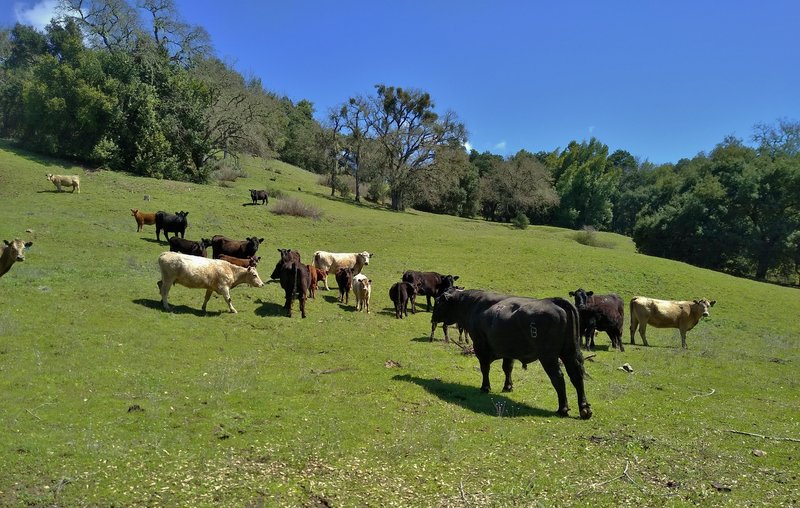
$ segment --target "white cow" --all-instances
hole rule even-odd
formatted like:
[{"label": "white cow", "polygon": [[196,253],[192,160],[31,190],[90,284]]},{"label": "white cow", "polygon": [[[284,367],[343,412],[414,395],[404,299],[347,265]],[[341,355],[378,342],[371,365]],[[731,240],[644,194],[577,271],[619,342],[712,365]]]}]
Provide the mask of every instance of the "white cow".
[{"label": "white cow", "polygon": [[263,283],[254,267],[243,268],[232,264],[224,260],[210,259],[173,252],[163,252],[158,259],[162,279],[157,283],[161,293],[163,308],[169,312],[168,295],[173,284],[179,284],[191,288],[201,288],[206,289],[205,299],[201,309],[206,313],[206,306],[213,292],[217,292],[225,299],[231,313],[237,313],[231,302],[230,289],[240,284],[245,283],[255,287],[262,287]]},{"label": "white cow", "polygon": [[367,313],[369,314],[369,302],[371,294],[371,281],[367,276],[361,273],[353,277],[353,289],[356,299],[356,306],[358,311],[362,311],[366,308]]},{"label": "white cow", "polygon": [[[335,274],[338,268],[351,268],[354,275],[359,274],[364,266],[369,265],[370,257],[375,255],[366,251],[359,253],[335,253],[323,251],[316,251],[314,254],[314,265],[318,268],[325,270],[329,273]],[[322,279],[326,290],[330,289],[327,282],[327,275]]]},{"label": "white cow", "polygon": [[635,344],[634,337],[637,326],[644,345],[648,346],[646,335],[646,329],[649,324],[657,328],[676,328],[680,330],[683,348],[687,348],[686,339],[686,332],[695,327],[701,318],[709,316],[709,308],[714,306],[717,301],[704,299],[689,301],[675,301],[659,300],[640,296],[636,296],[630,302],[631,323],[630,328],[630,343]]},{"label": "white cow", "polygon": [[24,261],[24,252],[33,244],[30,241],[26,242],[20,239],[14,239],[12,243],[6,240],[0,245],[0,276],[1,276],[8,272],[14,263]]},{"label": "white cow", "polygon": [[80,181],[78,175],[60,175],[46,174],[47,179],[53,183],[56,187],[59,192],[63,191],[62,190],[62,186],[68,187],[72,187],[72,192],[74,193],[76,189],[80,194]]}]

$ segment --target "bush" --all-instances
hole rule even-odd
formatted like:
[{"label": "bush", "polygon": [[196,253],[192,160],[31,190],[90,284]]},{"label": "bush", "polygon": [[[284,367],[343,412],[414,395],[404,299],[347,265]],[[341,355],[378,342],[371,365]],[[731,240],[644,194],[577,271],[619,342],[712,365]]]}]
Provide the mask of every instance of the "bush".
[{"label": "bush", "polygon": [[597,232],[593,226],[584,226],[581,231],[576,232],[573,237],[578,243],[589,246],[604,248],[613,248],[614,246],[613,242],[601,239],[597,234]]},{"label": "bush", "polygon": [[369,201],[374,202],[379,204],[383,204],[389,196],[390,189],[388,184],[378,181],[376,181],[369,184],[368,190],[366,194],[366,199]]},{"label": "bush", "polygon": [[512,226],[518,229],[524,230],[528,227],[530,223],[528,217],[524,214],[520,212],[514,217],[511,221]]},{"label": "bush", "polygon": [[211,179],[220,182],[235,182],[238,178],[248,176],[239,166],[238,163],[234,162],[230,159],[222,159],[213,164],[213,168],[211,172]]},{"label": "bush", "polygon": [[[355,185],[355,179],[352,175],[346,174],[337,175],[335,190],[341,197],[346,198],[350,197],[354,193]],[[318,176],[317,183],[330,189],[331,185],[331,179],[330,174],[324,174]]]},{"label": "bush", "polygon": [[303,202],[296,198],[289,197],[277,200],[272,210],[274,214],[283,215],[287,215],[310,218],[314,220],[318,220],[321,217],[322,213],[319,209]]}]

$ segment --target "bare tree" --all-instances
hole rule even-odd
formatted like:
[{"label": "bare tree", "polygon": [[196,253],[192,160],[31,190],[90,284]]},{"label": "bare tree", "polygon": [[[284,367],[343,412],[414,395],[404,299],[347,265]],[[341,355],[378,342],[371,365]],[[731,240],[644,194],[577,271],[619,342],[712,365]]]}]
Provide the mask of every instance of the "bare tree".
[{"label": "bare tree", "polygon": [[137,33],[141,32],[141,23],[137,11],[124,0],[62,0],[59,9],[64,16],[75,20],[93,44],[105,48],[110,51],[121,49],[131,49],[134,45]]}]

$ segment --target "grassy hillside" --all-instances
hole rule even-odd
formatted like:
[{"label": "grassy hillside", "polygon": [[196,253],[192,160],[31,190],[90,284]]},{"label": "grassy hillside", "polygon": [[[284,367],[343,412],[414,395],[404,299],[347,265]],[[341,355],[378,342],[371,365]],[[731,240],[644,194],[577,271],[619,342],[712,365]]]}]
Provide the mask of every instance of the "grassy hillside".
[{"label": "grassy hillside", "polygon": [[[734,430],[776,437],[800,438],[800,342],[797,329],[800,295],[797,290],[759,283],[638,254],[628,238],[602,234],[615,248],[592,248],[573,241],[573,232],[545,226],[516,230],[500,224],[415,212],[400,213],[330,198],[312,175],[281,163],[256,159],[247,161],[248,176],[228,188],[145,179],[111,172],[89,172],[0,145],[0,239],[25,238],[35,242],[25,260],[0,279],[0,423],[0,505],[59,506],[491,506],[570,505],[795,504],[800,496],[800,443],[730,433]],[[689,350],[681,350],[678,330],[649,330],[650,347],[627,346],[624,353],[614,352],[603,334],[596,356],[587,362],[587,395],[595,413],[591,420],[579,421],[574,388],[568,384],[572,418],[556,418],[556,394],[539,365],[514,370],[515,392],[503,394],[500,363],[492,367],[493,394],[481,394],[478,361],[454,345],[428,341],[430,314],[422,312],[401,321],[394,318],[387,290],[407,268],[460,274],[459,284],[536,297],[563,296],[578,287],[619,294],[627,301],[636,294],[670,299],[715,298],[712,314],[688,334]],[[269,277],[281,247],[297,248],[308,262],[314,250],[369,251],[376,255],[365,271],[374,281],[371,315],[337,303],[335,291],[319,292],[306,320],[282,315],[282,292],[277,284],[233,289],[234,316],[216,295],[200,315],[204,291],[175,287],[169,296],[175,312],[163,312],[157,288],[159,253],[169,248],[156,241],[153,225],[138,233],[129,209],[189,211],[188,239],[224,234],[236,238],[263,236],[261,277]],[[268,206],[250,206],[248,188],[275,187],[323,211],[320,221],[274,214]],[[49,172],[81,175],[82,194],[58,193],[44,175]],[[627,361],[635,368],[631,375],[617,368]]]}]

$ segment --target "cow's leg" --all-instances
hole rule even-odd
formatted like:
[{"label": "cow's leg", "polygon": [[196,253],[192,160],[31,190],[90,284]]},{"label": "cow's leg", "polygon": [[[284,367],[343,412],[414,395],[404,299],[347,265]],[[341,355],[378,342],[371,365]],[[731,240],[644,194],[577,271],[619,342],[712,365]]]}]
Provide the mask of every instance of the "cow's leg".
[{"label": "cow's leg", "polygon": [[299,301],[299,305],[301,313],[302,318],[306,318],[306,310],[305,312],[306,299],[305,295],[298,297]]},{"label": "cow's leg", "polygon": [[562,359],[563,362],[568,375],[572,383],[576,390],[577,394],[580,412],[580,417],[583,419],[589,419],[592,415],[591,407],[586,398],[584,386],[583,368],[576,357],[571,360],[567,358]]},{"label": "cow's leg", "polygon": [[686,330],[681,328],[680,330],[682,347],[683,349],[687,349],[686,336]]},{"label": "cow's leg", "polygon": [[479,362],[482,375],[482,384],[480,390],[485,393],[490,392],[491,388],[489,379],[490,367],[493,360],[479,357]]},{"label": "cow's leg", "polygon": [[206,311],[207,304],[213,292],[213,290],[211,289],[207,289],[202,307],[202,310],[204,314]]},{"label": "cow's leg", "polygon": [[635,345],[635,334],[637,327],[638,322],[634,314],[632,312],[631,314],[630,335],[630,344],[631,344]]},{"label": "cow's leg", "polygon": [[513,370],[513,359],[509,358],[503,359],[502,367],[505,374],[505,378],[504,385],[502,391],[505,392],[509,392],[513,391],[513,384],[511,375]]},{"label": "cow's leg", "polygon": [[427,301],[426,311],[430,312],[431,310],[431,299],[430,295],[426,295],[426,303]]},{"label": "cow's leg", "polygon": [[549,358],[548,359],[540,358],[540,362],[551,381],[551,382],[557,393],[558,399],[558,406],[557,415],[564,417],[568,416],[569,409],[566,395],[565,382],[557,357]]},{"label": "cow's leg", "polygon": [[594,351],[595,349],[595,343],[594,339],[596,334],[596,328],[592,326],[588,329],[587,336],[587,346],[590,351]]},{"label": "cow's leg", "polygon": [[285,303],[284,308],[286,309],[288,317],[292,317],[292,301],[293,297],[291,288],[290,290],[285,290]]},{"label": "cow's leg", "polygon": [[[238,313],[232,304],[232,300],[230,294],[229,288],[226,287],[222,289],[221,293],[227,304],[231,313]],[[211,290],[207,291],[206,301],[208,301],[209,296],[210,298]]]},{"label": "cow's leg", "polygon": [[323,279],[324,285],[324,289],[327,290],[325,291],[330,290],[329,285],[328,287],[327,276],[326,274],[325,277]]},{"label": "cow's leg", "polygon": [[442,327],[443,325],[444,338],[445,336],[444,341],[445,343],[449,343],[448,325],[445,323],[443,323]]},{"label": "cow's leg", "polygon": [[639,332],[643,342],[644,347],[645,346],[649,346],[649,345],[646,338],[646,333],[647,323],[645,322],[640,322],[639,325]]},{"label": "cow's leg", "polygon": [[166,281],[160,279],[157,283],[161,296],[163,308],[167,311],[171,311],[168,301],[168,296],[169,292],[172,282],[168,280]]}]

